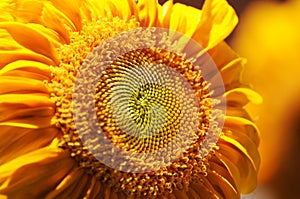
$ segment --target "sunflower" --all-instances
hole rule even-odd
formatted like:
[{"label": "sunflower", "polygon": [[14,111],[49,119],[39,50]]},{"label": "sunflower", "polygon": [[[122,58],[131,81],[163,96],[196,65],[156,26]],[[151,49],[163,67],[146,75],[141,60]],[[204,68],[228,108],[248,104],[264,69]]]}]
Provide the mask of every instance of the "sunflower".
[{"label": "sunflower", "polygon": [[5,0],[0,3],[1,14],[0,19],[0,110],[0,138],[0,193],[10,198],[211,198],[235,198],[255,190],[260,159],[257,150],[259,142],[258,129],[243,107],[250,102],[259,103],[262,99],[239,79],[245,62],[223,40],[234,28],[238,20],[234,11],[225,0],[206,0],[202,10],[169,1],[162,5],[154,0],[141,0],[137,3],[132,0],[111,1],[83,0]]}]

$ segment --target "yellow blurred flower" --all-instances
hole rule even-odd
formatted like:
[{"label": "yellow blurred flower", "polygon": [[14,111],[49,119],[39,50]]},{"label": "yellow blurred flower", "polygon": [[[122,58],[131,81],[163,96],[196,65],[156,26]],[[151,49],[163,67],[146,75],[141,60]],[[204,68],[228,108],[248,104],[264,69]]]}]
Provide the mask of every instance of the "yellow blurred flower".
[{"label": "yellow blurred flower", "polygon": [[[235,36],[233,45],[241,55],[245,56],[248,60],[243,78],[247,81],[251,81],[253,89],[258,91],[264,99],[263,104],[258,107],[248,106],[247,110],[251,112],[257,124],[261,131],[261,140],[260,151],[262,159],[262,163],[259,175],[259,181],[263,184],[271,181],[279,173],[279,169],[286,164],[285,159],[287,153],[290,154],[289,150],[293,143],[293,124],[295,115],[299,109],[298,103],[300,87],[299,70],[300,16],[299,12],[300,6],[300,1],[293,0],[282,3],[276,2],[258,2],[252,3],[242,17],[242,22]],[[289,187],[287,192],[292,192]],[[286,194],[285,197],[289,198]]]},{"label": "yellow blurred flower", "polygon": [[[257,148],[259,141],[258,130],[243,107],[250,102],[261,102],[260,97],[240,81],[240,75],[243,69],[244,59],[237,56],[223,40],[233,29],[237,22],[236,14],[225,0],[206,0],[202,11],[170,1],[161,6],[154,0],[140,0],[137,5],[133,0],[112,1],[82,0],[7,0],[0,3],[0,108],[1,112],[0,121],[0,194],[4,194],[11,198],[137,198],[141,197],[156,198],[239,198],[241,193],[249,193],[256,187],[257,175],[260,160]],[[134,30],[139,27],[157,27],[166,28],[180,32],[190,37],[206,49],[214,61],[223,79],[227,106],[224,126],[218,142],[205,157],[199,157],[197,153],[207,132],[208,119],[211,115],[210,95],[207,84],[192,64],[178,55],[158,49],[141,49],[125,55],[108,67],[103,76],[105,84],[98,84],[95,102],[98,119],[111,142],[122,148],[142,153],[155,151],[175,133],[166,129],[161,133],[162,137],[152,137],[145,139],[128,139],[127,132],[120,131],[110,114],[112,103],[108,100],[106,91],[110,89],[111,82],[122,78],[115,75],[123,68],[131,75],[130,66],[139,63],[151,64],[153,56],[163,63],[169,64],[182,74],[198,93],[197,98],[202,103],[199,121],[201,122],[195,141],[183,156],[167,166],[148,173],[133,173],[120,171],[109,167],[98,161],[79,138],[78,131],[92,131],[84,123],[81,129],[76,129],[72,101],[74,96],[73,89],[80,67],[84,64],[89,64],[88,54],[101,43],[127,30]],[[155,98],[142,105],[147,108],[153,100],[160,101],[165,106],[174,106],[175,110],[168,108],[168,114],[174,114],[178,111],[176,95],[161,85],[150,84],[141,89],[150,88]],[[134,113],[138,125],[146,128],[148,124],[146,116]],[[142,94],[138,93],[130,101],[135,108],[141,106],[139,100]],[[173,122],[167,121],[170,128],[176,130],[183,114]],[[94,148],[103,147],[91,140],[87,140]],[[168,98],[158,97],[161,93],[167,93]],[[145,150],[138,145],[141,141],[146,145]],[[89,106],[90,101],[84,101],[84,105]],[[140,107],[138,111],[148,112]],[[123,108],[117,103],[118,110]],[[90,64],[95,64],[92,57]],[[107,155],[108,159],[117,160]],[[196,52],[197,57],[201,52]]]}]

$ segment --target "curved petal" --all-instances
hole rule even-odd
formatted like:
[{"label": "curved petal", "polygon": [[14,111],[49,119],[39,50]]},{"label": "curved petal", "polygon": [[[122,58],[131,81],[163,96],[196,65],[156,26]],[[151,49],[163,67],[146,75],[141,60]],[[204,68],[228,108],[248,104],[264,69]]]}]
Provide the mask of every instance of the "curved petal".
[{"label": "curved petal", "polygon": [[262,103],[262,98],[259,94],[252,90],[248,88],[236,88],[226,92],[225,95],[227,99],[227,106],[239,107],[243,107],[249,103],[250,102],[255,103],[253,104],[258,104]]},{"label": "curved petal", "polygon": [[188,196],[184,190],[179,190],[181,191],[175,190],[174,189],[173,193],[176,198],[177,199],[189,199]]},{"label": "curved petal", "polygon": [[211,49],[226,38],[232,31],[235,27],[238,22],[237,16],[233,8],[228,4],[226,0],[206,0],[203,6],[202,16],[199,24],[192,38],[199,42],[201,46],[207,49]]},{"label": "curved petal", "polygon": [[82,7],[84,6],[84,2],[86,1],[78,0],[63,0],[65,1],[57,0],[50,0],[54,7],[62,12],[69,19],[70,19],[75,26],[77,31],[82,29],[82,16],[80,15]]},{"label": "curved petal", "polygon": [[[0,109],[2,113],[8,112],[14,110],[18,110],[14,113],[10,113],[8,116],[4,116],[0,122],[0,126],[4,126],[6,125],[18,127],[31,128],[40,128],[49,127],[53,124],[51,122],[54,114],[53,111],[54,106],[53,102],[51,102],[49,98],[49,94],[33,93],[28,94],[6,94],[0,95]],[[23,114],[25,110],[30,110],[25,115]]]},{"label": "curved petal", "polygon": [[222,41],[216,46],[208,51],[209,55],[210,54],[219,70],[220,70],[234,60],[238,58],[240,58],[237,54],[237,53],[233,51],[229,45],[224,41]]},{"label": "curved petal", "polygon": [[4,194],[8,196],[8,198],[44,198],[47,192],[55,187],[69,172],[74,165],[74,161],[69,157],[68,152],[54,147],[47,147],[32,152],[19,157],[9,162],[0,166],[0,194]]},{"label": "curved petal", "polygon": [[30,108],[43,107],[53,107],[54,109],[54,106],[53,102],[50,101],[49,96],[48,94],[34,93],[30,93],[32,94],[8,94],[0,95],[0,110],[10,109],[11,107],[20,108],[20,109],[26,107],[24,108],[32,107]]},{"label": "curved petal", "polygon": [[138,13],[136,3],[134,0],[118,0],[120,1],[107,0],[107,3],[108,5],[111,9],[113,16],[117,16],[121,18],[122,19],[130,19],[133,15],[137,20],[138,18]]},{"label": "curved petal", "polygon": [[256,170],[258,170],[260,163],[260,156],[258,150],[258,146],[251,140],[245,135],[240,133],[238,134],[234,133],[230,131],[225,131],[224,136],[221,136],[219,140],[219,142],[223,144],[230,143],[230,144],[235,146],[236,147],[246,156],[247,156],[254,166]]},{"label": "curved petal", "polygon": [[184,5],[185,4],[175,3],[172,8],[172,12],[170,16],[170,23],[168,28],[182,33],[190,37],[194,34],[200,21],[201,15],[202,14],[201,10],[197,9],[193,7]]},{"label": "curved petal", "polygon": [[138,13],[139,19],[140,22],[142,27],[150,27],[154,26],[154,25],[157,20],[157,12],[158,8],[157,1],[155,0],[139,0],[137,6]]},{"label": "curved petal", "polygon": [[255,144],[257,147],[259,144],[259,137],[260,137],[258,128],[257,127],[253,122],[247,119],[233,116],[225,116],[225,121],[223,129],[223,131],[229,130],[233,132],[234,133],[238,132],[243,134],[251,139]]},{"label": "curved petal", "polygon": [[248,120],[251,120],[251,118],[247,111],[243,108],[237,107],[227,106],[226,109],[226,115],[230,116],[234,116],[244,118]]},{"label": "curved petal", "polygon": [[216,152],[216,156],[221,160],[228,169],[237,185],[238,189],[241,193],[246,194],[251,192],[256,188],[257,182],[257,171],[250,159],[241,151],[236,147],[234,145],[227,143],[229,144],[217,143],[220,147],[218,151]]},{"label": "curved petal", "polygon": [[[58,63],[58,61],[56,53],[54,46],[50,43],[47,37],[47,35],[44,35],[40,32],[38,32],[29,25],[24,24],[16,22],[3,22],[1,23],[0,24],[0,28],[2,28],[8,31],[8,32],[15,41],[22,46],[27,49],[50,58],[51,59],[56,63]],[[35,41],[34,43],[32,40],[33,38]]]},{"label": "curved petal", "polygon": [[75,168],[66,176],[65,177],[54,189],[47,194],[45,198],[47,199],[58,198],[82,198],[86,192],[88,186],[90,186],[90,177],[86,174],[85,174],[83,170],[78,168]]},{"label": "curved petal", "polygon": [[173,0],[168,0],[161,6],[162,5],[158,5],[157,16],[157,21],[156,25],[160,27],[167,28],[169,27],[170,21],[172,10],[173,4]]},{"label": "curved petal", "polygon": [[13,17],[11,15],[11,11],[10,7],[11,3],[11,0],[2,0],[0,3],[0,14],[1,12],[0,18],[0,22],[3,21],[13,21]]},{"label": "curved petal", "polygon": [[97,199],[97,195],[100,193],[101,187],[102,186],[100,182],[93,176],[91,178],[91,182],[90,186],[86,192],[85,197],[84,195],[84,199]]},{"label": "curved petal", "polygon": [[25,154],[39,149],[47,146],[51,144],[52,140],[59,134],[58,129],[54,128],[30,129],[17,127],[7,126],[2,126],[1,128],[0,135],[1,139],[0,140],[0,165],[10,161],[16,158]]},{"label": "curved petal", "polygon": [[224,196],[223,197],[223,198],[238,199],[240,198],[240,195],[238,191],[232,186],[230,182],[228,182],[226,178],[225,178],[221,175],[214,171],[210,172],[208,172],[207,178],[215,188],[215,189],[220,191],[220,195]]},{"label": "curved petal", "polygon": [[[0,69],[4,66],[12,62],[19,60],[28,60],[35,61],[43,63],[50,65],[55,65],[55,61],[53,59],[39,53],[26,48],[20,44],[16,41],[15,40],[9,32],[9,31],[3,28],[0,28],[0,56],[1,58],[5,57],[5,59],[0,59]],[[0,22],[0,26],[2,27],[8,23],[6,23]],[[36,48],[38,48],[37,45]],[[11,22],[14,23],[16,22]]]},{"label": "curved petal", "polygon": [[[8,64],[1,69],[0,71],[0,75],[7,75],[7,73],[8,73],[15,70],[29,72],[38,74],[45,77],[46,78],[42,80],[49,80],[49,79],[51,75],[49,66],[46,64],[44,64],[39,62],[28,60],[19,60]],[[31,77],[30,77],[31,79],[33,78]]]},{"label": "curved petal", "polygon": [[[1,96],[3,94],[16,93],[18,92],[23,94],[24,93],[42,93],[49,94],[49,91],[46,86],[43,82],[30,77],[31,76],[26,74],[30,72],[19,71],[22,74],[27,77],[13,76],[1,76],[1,70],[0,72],[0,92]],[[33,75],[37,75],[36,73],[32,73]],[[10,85],[9,87],[6,85]]]}]

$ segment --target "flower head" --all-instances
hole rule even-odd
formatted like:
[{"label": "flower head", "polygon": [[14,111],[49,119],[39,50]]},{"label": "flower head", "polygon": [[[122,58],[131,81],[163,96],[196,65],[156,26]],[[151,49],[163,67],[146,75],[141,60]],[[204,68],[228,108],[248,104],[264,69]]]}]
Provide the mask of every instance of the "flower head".
[{"label": "flower head", "polygon": [[1,151],[6,152],[0,158],[0,193],[13,198],[23,197],[32,198],[198,198],[239,198],[241,193],[249,193],[255,188],[259,157],[257,150],[259,141],[258,130],[243,107],[250,102],[260,102],[260,97],[240,81],[244,60],[236,55],[223,40],[237,24],[237,18],[234,11],[225,0],[207,0],[201,10],[168,1],[162,6],[154,0],[136,2],[132,0],[113,1],[79,0],[72,1],[13,0],[0,3],[0,9],[3,13],[0,19],[0,107],[2,114],[0,121]]}]

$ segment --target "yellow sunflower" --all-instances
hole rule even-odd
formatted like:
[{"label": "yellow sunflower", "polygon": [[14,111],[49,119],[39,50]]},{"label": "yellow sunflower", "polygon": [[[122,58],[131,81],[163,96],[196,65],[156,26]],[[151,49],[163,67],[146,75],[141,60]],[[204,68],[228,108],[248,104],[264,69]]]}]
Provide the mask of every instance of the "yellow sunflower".
[{"label": "yellow sunflower", "polygon": [[234,11],[225,0],[206,0],[202,10],[169,1],[162,5],[155,0],[141,1],[125,0],[116,1],[108,0],[5,0],[0,3],[0,129],[0,194],[9,198],[216,198],[235,198],[255,190],[260,159],[257,150],[259,142],[258,129],[243,107],[250,102],[259,103],[262,98],[241,82],[240,75],[243,69],[244,60],[234,53],[223,40],[234,28],[238,20]]}]

